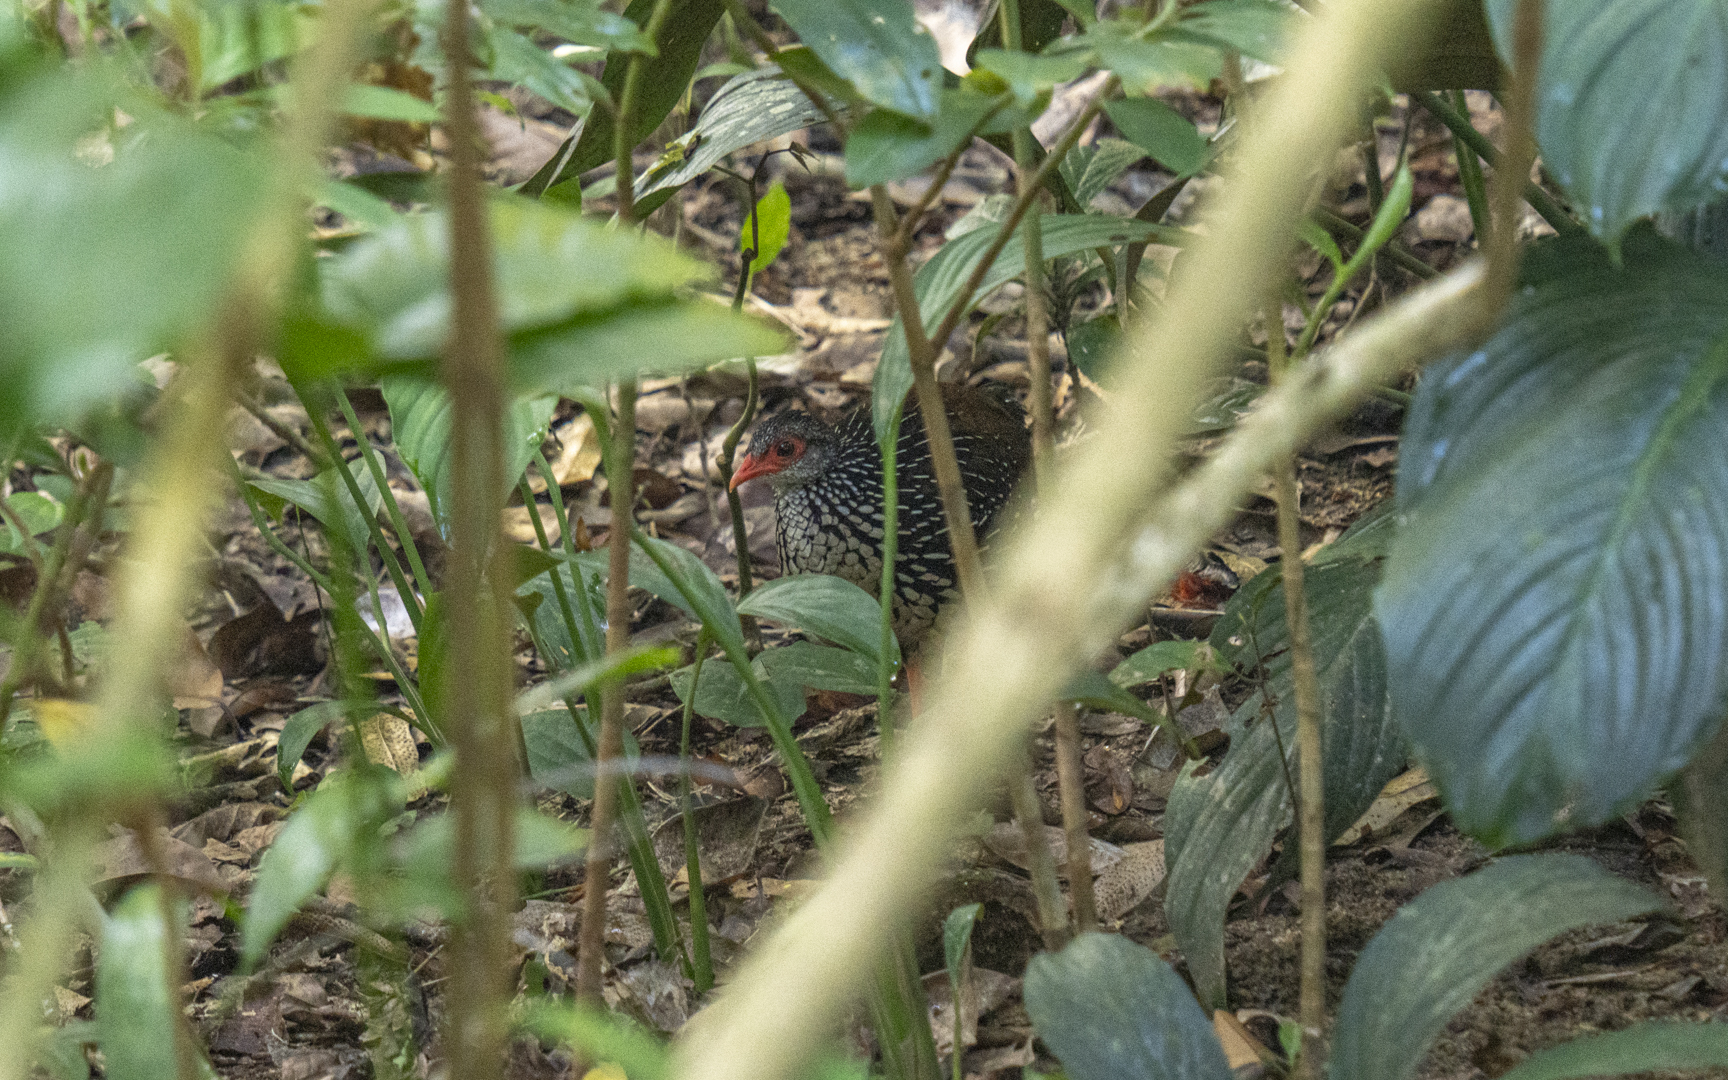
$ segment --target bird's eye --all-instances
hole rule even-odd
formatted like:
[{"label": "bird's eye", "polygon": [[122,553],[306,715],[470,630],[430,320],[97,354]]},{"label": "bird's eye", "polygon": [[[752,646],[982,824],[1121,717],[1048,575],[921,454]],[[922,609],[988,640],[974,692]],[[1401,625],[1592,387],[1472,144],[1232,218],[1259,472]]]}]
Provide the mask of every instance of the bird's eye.
[{"label": "bird's eye", "polygon": [[775,445],[774,450],[777,456],[784,458],[790,457],[794,454],[796,447],[792,440],[782,440]]}]

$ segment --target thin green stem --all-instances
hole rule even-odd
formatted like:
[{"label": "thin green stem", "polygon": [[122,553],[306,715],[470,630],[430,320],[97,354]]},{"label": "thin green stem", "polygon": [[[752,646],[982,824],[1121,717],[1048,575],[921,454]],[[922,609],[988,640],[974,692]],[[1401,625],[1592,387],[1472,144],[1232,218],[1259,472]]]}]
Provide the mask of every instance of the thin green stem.
[{"label": "thin green stem", "polygon": [[344,390],[339,386],[332,386],[333,395],[360,448],[363,457],[376,485],[421,597],[430,596],[433,591],[432,584],[405,518],[389,484],[380,458],[368,439]]},{"label": "thin green stem", "polygon": [[[1380,251],[1400,268],[1424,280],[1430,280],[1440,277],[1440,272],[1422,260],[1397,241],[1389,241]],[[1311,211],[1315,219],[1327,232],[1359,244],[1365,237],[1364,230],[1325,207],[1316,207]]]},{"label": "thin green stem", "polygon": [[[1459,113],[1438,94],[1422,90],[1412,95],[1412,99],[1435,117],[1491,167],[1498,170],[1500,155],[1487,138],[1474,128],[1465,115]],[[1559,233],[1578,232],[1583,228],[1552,195],[1534,182],[1526,181],[1522,186],[1522,198]]]},{"label": "thin green stem", "polygon": [[884,764],[891,759],[894,739],[893,717],[895,696],[891,685],[895,672],[894,657],[897,651],[893,626],[893,602],[898,589],[896,573],[898,534],[898,501],[897,446],[903,415],[903,403],[898,403],[893,410],[881,448],[883,501],[883,533],[880,544],[882,562],[879,595],[881,609],[880,624],[880,661],[878,669],[878,724],[881,748],[879,758]]},{"label": "thin green stem", "polygon": [[[1486,186],[1480,160],[1462,137],[1454,133],[1454,146],[1460,180],[1465,192],[1478,244],[1486,245],[1492,228]],[[1468,117],[1468,108],[1463,90],[1450,90],[1452,107],[1462,116]]]},{"label": "thin green stem", "polygon": [[714,980],[698,839],[693,807],[690,765],[692,759],[691,738],[694,704],[701,674],[711,640],[705,628],[698,636],[689,692],[683,704],[680,749],[681,766],[679,799],[684,838],[687,873],[690,891],[690,919],[694,984],[698,993],[705,993],[714,986]]},{"label": "thin green stem", "polygon": [[[350,465],[341,453],[327,422],[322,415],[322,402],[309,401],[307,394],[301,393],[301,398],[329,461],[342,480],[343,486],[367,526],[370,539],[400,596],[417,634],[422,630],[424,611],[399,561],[388,544]],[[356,431],[356,441],[364,441],[364,433]],[[318,393],[313,398],[322,398]],[[364,553],[364,544],[359,550]]]}]

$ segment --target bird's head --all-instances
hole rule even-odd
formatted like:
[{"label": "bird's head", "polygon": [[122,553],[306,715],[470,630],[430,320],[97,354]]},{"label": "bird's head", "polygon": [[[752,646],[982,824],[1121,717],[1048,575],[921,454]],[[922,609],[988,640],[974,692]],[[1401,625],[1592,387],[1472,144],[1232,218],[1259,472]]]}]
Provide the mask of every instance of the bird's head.
[{"label": "bird's head", "polygon": [[787,412],[768,419],[757,427],[742,462],[733,476],[730,486],[734,490],[751,479],[767,476],[776,494],[806,485],[819,477],[830,465],[835,439],[834,431],[809,414],[800,412]]}]

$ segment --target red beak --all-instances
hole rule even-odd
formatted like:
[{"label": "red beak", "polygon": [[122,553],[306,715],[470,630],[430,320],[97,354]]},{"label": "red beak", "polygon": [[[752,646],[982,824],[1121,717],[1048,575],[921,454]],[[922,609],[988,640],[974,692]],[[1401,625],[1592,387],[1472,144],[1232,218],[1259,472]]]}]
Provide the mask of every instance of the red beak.
[{"label": "red beak", "polygon": [[735,490],[749,480],[778,471],[780,467],[774,464],[766,453],[759,456],[747,454],[733,476],[729,485],[729,490]]}]

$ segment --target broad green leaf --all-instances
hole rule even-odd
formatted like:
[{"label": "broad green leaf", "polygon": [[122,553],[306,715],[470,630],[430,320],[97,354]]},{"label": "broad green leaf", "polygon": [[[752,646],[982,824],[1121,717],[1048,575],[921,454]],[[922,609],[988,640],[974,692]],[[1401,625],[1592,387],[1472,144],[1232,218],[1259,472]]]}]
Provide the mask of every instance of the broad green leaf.
[{"label": "broad green leaf", "polygon": [[1399,531],[1375,604],[1384,632],[1399,717],[1459,827],[1493,844],[1521,842],[1610,819],[1688,761],[1718,728],[1728,696],[1728,624],[1716,614],[1728,587],[1728,463],[1719,446],[1728,415],[1728,270],[1641,231],[1628,236],[1619,270],[1587,239],[1552,243],[1530,255],[1529,284],[1515,296],[1503,328],[1480,349],[1439,366],[1423,377],[1406,426],[1398,488]]},{"label": "broad green leaf", "polygon": [[849,81],[866,100],[915,119],[929,121],[936,117],[943,72],[936,40],[914,17],[913,5],[905,0],[774,0],[772,7],[795,30],[801,42],[817,54],[834,73]]},{"label": "broad green leaf", "polygon": [[1279,63],[1283,46],[1303,13],[1302,9],[1281,0],[1205,0],[1184,8],[1179,27],[1182,33],[1268,63]]},{"label": "broad green leaf", "polygon": [[253,970],[288,919],[323,886],[338,864],[348,857],[361,833],[376,830],[397,808],[389,787],[371,772],[350,772],[331,775],[291,814],[264,857],[248,900],[247,915],[242,928],[242,968]]},{"label": "broad green leaf", "polygon": [[1362,952],[1345,988],[1332,1036],[1331,1080],[1404,1080],[1414,1074],[1434,1036],[1502,969],[1543,942],[1574,928],[1628,919],[1664,906],[1661,898],[1577,855],[1545,854],[1504,858],[1467,877],[1437,884],[1397,911]]},{"label": "broad green leaf", "polygon": [[1079,673],[1069,680],[1058,697],[1062,700],[1074,701],[1097,712],[1114,712],[1138,718],[1148,723],[1155,724],[1162,722],[1164,718],[1146,703],[1100,672],[1088,670]]},{"label": "broad green leaf", "polygon": [[1728,1024],[1716,1022],[1694,1023],[1664,1021],[1645,1021],[1621,1030],[1587,1035],[1533,1053],[1500,1080],[1556,1080],[1672,1070],[1721,1069],[1728,1067]]},{"label": "broad green leaf", "polygon": [[[532,779],[538,786],[564,791],[577,798],[588,799],[594,796],[593,756],[568,710],[560,708],[534,712],[521,717],[520,721]],[[622,733],[625,759],[634,759],[640,757],[640,749],[632,731],[626,730]],[[597,732],[590,731],[589,739],[597,738]]]},{"label": "broad green leaf", "polygon": [[1077,202],[1083,209],[1090,209],[1093,200],[1130,167],[1146,157],[1146,152],[1132,143],[1121,139],[1106,138],[1089,147],[1076,147],[1064,158],[1059,167]]},{"label": "broad green leaf", "polygon": [[678,154],[669,154],[637,178],[638,202],[645,209],[655,204],[656,193],[669,193],[711,169],[728,155],[750,146],[825,121],[824,114],[773,65],[733,77],[717,91],[702,110],[691,130],[677,144]]},{"label": "broad green leaf", "polygon": [[1007,100],[966,89],[942,91],[940,113],[928,121],[883,108],[870,111],[855,125],[846,142],[846,173],[848,185],[856,189],[915,175],[952,153],[985,124],[986,118]]},{"label": "broad green leaf", "polygon": [[803,690],[824,690],[875,697],[879,687],[879,666],[865,654],[848,649],[819,645],[805,641],[797,641],[781,647],[765,651],[761,656],[769,677],[778,686]]},{"label": "broad green leaf", "polygon": [[[260,195],[267,189],[268,159],[242,150],[125,86],[125,76],[95,55],[76,65],[58,65],[12,35],[0,38],[0,234],[0,386],[0,434],[25,426],[75,425],[88,410],[109,409],[143,384],[137,362],[184,345],[218,318],[243,249],[255,234]],[[116,109],[130,121],[117,127]]]},{"label": "broad green leaf", "polygon": [[974,66],[998,75],[1010,85],[1016,104],[1029,109],[1041,96],[1049,94],[1055,86],[1079,77],[1087,69],[1086,56],[1080,53],[1045,55],[991,48],[977,50],[974,59]]},{"label": "broad green leaf", "polygon": [[1108,674],[1110,681],[1121,687],[1128,688],[1152,682],[1172,671],[1185,670],[1195,666],[1200,659],[1201,642],[1169,640],[1154,643],[1124,659]]},{"label": "broad green leaf", "polygon": [[[1187,959],[1202,1002],[1221,1007],[1224,1000],[1223,924],[1227,903],[1249,871],[1265,857],[1278,830],[1289,823],[1292,805],[1287,778],[1297,776],[1295,707],[1281,575],[1273,569],[1256,577],[1231,598],[1210,642],[1223,659],[1251,672],[1263,666],[1260,687],[1239,706],[1226,728],[1232,742],[1222,764],[1202,778],[1185,769],[1171,793],[1165,824],[1170,872],[1165,902],[1167,917]],[[1380,571],[1378,560],[1360,558],[1310,564],[1305,577],[1313,649],[1322,691],[1322,743],[1325,765],[1325,831],[1328,841],[1343,833],[1407,761],[1403,738],[1390,710],[1384,652],[1378,627],[1370,613],[1370,597]]]},{"label": "broad green leaf", "polygon": [[1210,155],[1207,141],[1189,120],[1154,98],[1140,97],[1114,100],[1106,103],[1105,111],[1125,139],[1142,149],[1161,165],[1178,176],[1190,176],[1205,167]]},{"label": "broad green leaf", "polygon": [[[514,198],[498,198],[490,206],[500,323],[507,334],[543,330],[650,300],[669,298],[674,290],[712,277],[712,270],[656,238],[640,237],[547,205]],[[442,212],[405,216],[394,227],[361,239],[337,257],[320,261],[322,300],[330,315],[348,325],[370,329],[382,359],[425,362],[441,355],[448,332],[448,220]]]},{"label": "broad green leaf", "polygon": [[656,48],[636,23],[621,15],[603,10],[591,0],[482,0],[479,7],[495,22],[542,31],[569,42],[626,52],[633,51],[653,55]]},{"label": "broad green leaf", "polygon": [[983,904],[973,903],[954,908],[944,920],[943,939],[945,963],[950,979],[950,985],[956,988],[960,987],[962,963],[971,939],[973,929],[982,911]]},{"label": "broad green leaf", "polygon": [[[17,553],[26,550],[26,541],[55,529],[64,518],[64,508],[62,504],[38,492],[17,492],[3,499],[8,513],[0,518],[0,552]],[[29,536],[20,536],[15,522],[23,524]]]},{"label": "broad green leaf", "polygon": [[[598,573],[587,563],[575,561],[554,571],[559,574],[576,620],[576,632],[582,640],[572,642],[550,573],[530,580],[519,590],[541,598],[531,615],[537,634],[537,641],[554,654],[542,658],[552,670],[566,670],[580,663],[599,658],[604,653],[604,643],[598,621],[605,608],[604,589],[595,582],[604,579],[603,567]],[[588,589],[588,610],[595,618],[595,626],[582,621],[583,606],[576,591],[579,587]]]},{"label": "broad green leaf", "polygon": [[585,1060],[614,1064],[631,1080],[662,1080],[670,1075],[669,1051],[658,1039],[623,1016],[604,1009],[582,1005],[548,1004],[543,1001],[530,1007],[522,1025],[542,1038],[572,1046]]},{"label": "broad green leaf", "polygon": [[367,84],[352,84],[345,90],[341,110],[349,115],[378,119],[426,123],[441,123],[441,114],[435,105],[397,88]]},{"label": "broad green leaf", "polygon": [[754,238],[748,220],[740,233],[740,251],[749,250],[754,242],[757,252],[751,262],[751,276],[759,274],[774,262],[789,237],[790,231],[791,206],[789,197],[783,185],[777,180],[770,187],[769,191],[757,202],[754,215]]},{"label": "broad green leaf", "polygon": [[[982,297],[1024,272],[1023,236],[1018,229],[1003,247],[971,297],[960,297],[967,278],[1000,232],[1000,225],[987,225],[968,232],[949,241],[914,275],[914,286],[926,332],[933,331],[952,305],[959,302],[968,312]],[[1183,231],[1126,218],[1103,215],[1044,215],[1041,220],[1043,250],[1047,260],[1100,246],[1155,240],[1162,243],[1181,244]],[[904,401],[913,384],[902,326],[896,316],[884,344],[873,387],[873,418],[878,439],[883,438],[892,410]]]},{"label": "broad green leaf", "polygon": [[[719,578],[696,555],[673,543],[637,533],[637,548],[656,552],[665,565],[650,561],[649,566],[660,570],[672,583],[681,601],[674,601],[668,596],[661,597],[678,604],[696,616],[729,654],[742,654],[744,650],[742,628],[732,602]],[[636,582],[638,561],[633,550],[631,563],[632,581]],[[645,576],[641,587],[648,588],[650,579]]]},{"label": "broad green leaf", "polygon": [[560,700],[582,696],[607,681],[622,679],[634,674],[660,670],[676,664],[681,654],[678,649],[668,646],[655,647],[637,646],[607,655],[578,667],[560,672],[547,681],[530,687],[518,693],[512,705],[518,715],[525,715],[545,709]]},{"label": "broad green leaf", "polygon": [[1151,94],[1160,89],[1182,87],[1203,91],[1222,73],[1222,61],[1218,50],[1210,45],[1164,37],[1140,38],[1133,24],[1111,20],[1099,22],[1083,36],[1072,40],[1072,46],[1096,50],[1100,65],[1114,72],[1120,77],[1125,92],[1135,95]]},{"label": "broad green leaf", "polygon": [[[733,666],[714,658],[704,664],[696,691],[694,710],[701,715],[740,727],[761,727],[769,725],[748,686]],[[753,673],[774,699],[784,717],[793,721],[805,711],[804,686],[797,680],[788,678],[776,680],[769,668],[766,658],[784,650],[769,650],[752,663]],[[671,685],[681,701],[689,699],[693,666],[680,669],[672,674]]]},{"label": "broad green leaf", "polygon": [[1064,1073],[1073,1080],[1117,1080],[1126,1076],[1148,1080],[1230,1080],[1232,1074],[1211,1023],[1180,976],[1151,950],[1115,934],[1089,933],[1078,936],[1059,952],[1034,955],[1025,975],[1024,1001],[1037,1033],[1062,1063]]},{"label": "broad green leaf", "polygon": [[[132,888],[103,923],[95,983],[95,997],[106,1076],[119,1080],[166,1080],[177,1075],[177,1037],[184,1027],[177,982],[168,969],[168,934],[185,934],[183,904],[163,898],[160,885],[151,883]],[[164,910],[174,912],[173,927],[164,926]]]},{"label": "broad green leaf", "polygon": [[551,52],[525,34],[501,25],[493,25],[485,32],[491,60],[488,74],[494,79],[523,87],[561,108],[578,115],[608,112],[606,105],[595,106],[593,102],[610,100],[603,86],[565,60],[553,56]]},{"label": "broad green leaf", "polygon": [[[724,9],[723,0],[667,0],[671,5],[657,39],[653,41],[654,55],[643,59],[634,130],[628,133],[631,145],[638,145],[657,129],[684,93],[701,60],[702,49]],[[522,194],[536,196],[556,184],[578,176],[615,158],[615,121],[612,109],[592,109],[549,161],[520,188]],[[632,55],[613,51],[599,80],[613,102],[620,101]],[[637,27],[645,27],[658,0],[632,0],[622,16]]]},{"label": "broad green leaf", "polygon": [[293,792],[293,773],[311,742],[321,730],[344,717],[344,704],[339,701],[324,701],[300,710],[288,717],[280,732],[277,750],[277,775],[285,792]]},{"label": "broad green leaf", "polygon": [[[759,585],[736,605],[738,612],[796,627],[857,652],[878,664],[881,659],[880,634],[881,607],[874,598],[852,582],[830,575],[802,574],[788,576]],[[899,659],[897,645],[894,660]]]},{"label": "broad green leaf", "polygon": [[376,516],[383,505],[383,499],[369,470],[362,466],[354,469],[355,480],[368,503],[363,509],[357,506],[346,486],[339,477],[335,478],[336,502],[331,503],[329,480],[322,477],[306,480],[291,480],[262,477],[246,481],[250,487],[274,496],[303,510],[328,528],[341,528],[351,542],[357,546],[364,546],[370,536],[365,516]]},{"label": "broad green leaf", "polygon": [[303,45],[313,40],[317,23],[304,5],[276,0],[252,0],[248,2],[202,4],[197,10],[199,26],[199,89],[208,92],[266,65],[291,56]]},{"label": "broad green leaf", "polygon": [[[1613,245],[1635,220],[1658,211],[1682,211],[1721,198],[1728,187],[1728,21],[1719,0],[1619,0],[1615,3],[1557,2],[1544,5],[1543,52],[1538,74],[1536,133],[1544,167],[1567,192],[1594,234]],[[1490,0],[1486,5],[1495,43],[1503,59],[1510,56],[1516,0]]]},{"label": "broad green leaf", "polygon": [[[374,229],[380,229],[392,227],[399,215],[388,201],[353,183],[324,178],[317,186],[312,196],[316,203],[337,212],[350,221]],[[333,358],[334,362],[327,365],[334,368],[340,361]],[[364,346],[359,342],[351,343],[351,348],[355,345]]]},{"label": "broad green leaf", "polygon": [[1105,313],[1070,327],[1065,339],[1070,361],[1091,379],[1098,382],[1104,380],[1123,339],[1120,324],[1113,313]]},{"label": "broad green leaf", "polygon": [[511,368],[517,386],[572,395],[580,388],[644,374],[674,374],[741,357],[781,355],[791,347],[785,331],[767,321],[732,312],[723,305],[702,300],[668,299],[655,304],[638,304],[596,317],[580,318],[556,328],[519,335],[511,345]]},{"label": "broad green leaf", "polygon": [[[447,390],[438,382],[416,376],[388,376],[380,384],[391,415],[392,431],[397,450],[427,493],[434,517],[443,531],[448,532],[454,487],[451,429],[455,406]],[[504,441],[506,489],[513,488],[545,436],[557,401],[556,395],[540,394],[515,400],[504,417]]]}]

